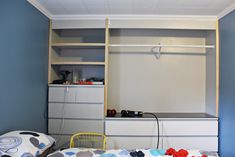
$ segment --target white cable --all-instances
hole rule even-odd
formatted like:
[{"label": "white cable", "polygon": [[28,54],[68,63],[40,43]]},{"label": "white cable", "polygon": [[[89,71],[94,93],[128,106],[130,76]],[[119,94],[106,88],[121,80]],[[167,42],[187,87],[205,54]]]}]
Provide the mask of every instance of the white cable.
[{"label": "white cable", "polygon": [[65,91],[64,92],[64,97],[63,101],[64,99],[62,106],[61,114],[62,118],[61,121],[58,136],[59,134],[59,139],[57,141],[58,144],[61,140],[62,134],[62,133],[64,129],[64,125],[65,117],[64,119],[65,110],[66,98],[69,91],[68,86],[67,86]]}]

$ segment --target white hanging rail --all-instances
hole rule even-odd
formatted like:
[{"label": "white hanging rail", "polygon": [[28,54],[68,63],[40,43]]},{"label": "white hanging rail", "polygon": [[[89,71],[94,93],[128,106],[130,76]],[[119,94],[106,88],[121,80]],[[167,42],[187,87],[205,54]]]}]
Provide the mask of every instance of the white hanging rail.
[{"label": "white hanging rail", "polygon": [[147,45],[143,44],[110,44],[109,47],[165,47],[180,48],[215,48],[215,45],[166,45],[160,44],[156,45],[146,44]]}]

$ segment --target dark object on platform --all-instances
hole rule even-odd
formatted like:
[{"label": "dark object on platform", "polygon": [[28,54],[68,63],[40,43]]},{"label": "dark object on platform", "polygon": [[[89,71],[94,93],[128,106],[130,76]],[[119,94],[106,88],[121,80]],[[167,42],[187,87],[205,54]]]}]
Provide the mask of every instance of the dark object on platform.
[{"label": "dark object on platform", "polygon": [[93,77],[86,79],[86,81],[91,82],[104,82],[104,80],[105,79],[96,77]]},{"label": "dark object on platform", "polygon": [[55,84],[62,84],[66,82],[67,80],[68,75],[71,73],[72,72],[70,72],[66,70],[65,71],[61,71],[59,72],[59,76],[61,79],[55,80],[51,83]]},{"label": "dark object on platform", "polygon": [[136,111],[122,110],[121,112],[121,116],[124,117],[143,117],[143,112],[141,111]]}]

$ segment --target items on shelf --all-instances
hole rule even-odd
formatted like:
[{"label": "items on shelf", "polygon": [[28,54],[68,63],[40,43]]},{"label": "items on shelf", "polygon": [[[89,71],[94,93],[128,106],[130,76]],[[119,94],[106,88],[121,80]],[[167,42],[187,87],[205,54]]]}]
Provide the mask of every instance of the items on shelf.
[{"label": "items on shelf", "polygon": [[64,71],[59,71],[59,77],[62,79],[55,80],[54,79],[53,84],[63,84],[67,82],[68,80],[67,79],[68,75],[72,72],[70,72],[66,70],[65,71],[63,70]]},{"label": "items on shelf", "polygon": [[108,109],[107,112],[107,117],[115,117],[115,116],[117,113],[115,109]]},{"label": "items on shelf", "polygon": [[141,111],[134,111],[126,110],[122,110],[121,112],[121,116],[124,117],[143,117],[143,112]]},{"label": "items on shelf", "polygon": [[84,85],[103,85],[104,83],[104,79],[102,78],[94,77],[90,77],[92,78],[82,79],[73,84]]},{"label": "items on shelf", "polygon": [[66,71],[60,71],[59,74],[61,77],[61,79],[55,80],[54,79],[53,84],[67,84],[82,85],[102,85],[104,84],[104,80],[103,78],[93,77],[85,79],[79,79],[79,74],[74,72],[73,71],[73,76],[71,81],[67,80],[68,75],[72,72]]}]

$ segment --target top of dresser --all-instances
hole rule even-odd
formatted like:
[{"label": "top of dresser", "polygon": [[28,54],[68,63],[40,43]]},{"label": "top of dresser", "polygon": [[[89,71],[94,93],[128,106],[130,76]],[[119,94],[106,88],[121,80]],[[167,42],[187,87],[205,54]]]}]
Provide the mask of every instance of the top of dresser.
[{"label": "top of dresser", "polygon": [[[199,120],[200,119],[204,119],[208,120],[211,119],[216,120],[219,118],[212,115],[205,113],[154,113],[158,118],[162,120],[163,119],[195,119]],[[115,117],[106,117],[106,120],[151,120],[156,118],[152,115],[148,114],[143,114],[143,117],[121,117],[121,114],[119,113],[117,113]]]}]

